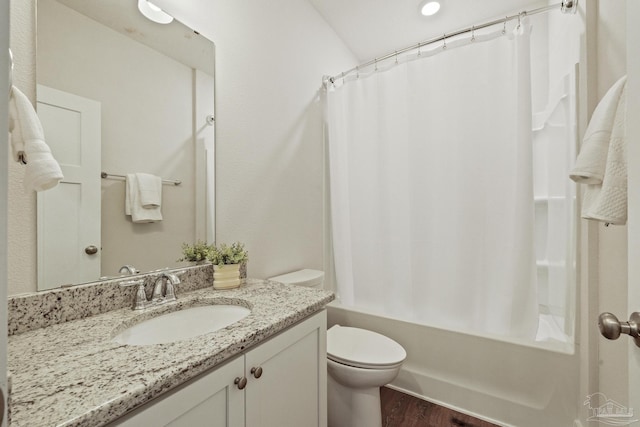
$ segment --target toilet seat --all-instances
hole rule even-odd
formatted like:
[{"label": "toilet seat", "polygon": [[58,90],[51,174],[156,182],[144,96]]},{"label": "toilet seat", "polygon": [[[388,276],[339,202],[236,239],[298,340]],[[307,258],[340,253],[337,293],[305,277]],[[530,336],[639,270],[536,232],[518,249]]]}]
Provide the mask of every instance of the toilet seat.
[{"label": "toilet seat", "polygon": [[369,369],[384,369],[400,365],[406,358],[406,351],[400,344],[385,336],[372,331],[356,328],[336,325],[327,330],[327,357],[335,362],[354,367]]}]

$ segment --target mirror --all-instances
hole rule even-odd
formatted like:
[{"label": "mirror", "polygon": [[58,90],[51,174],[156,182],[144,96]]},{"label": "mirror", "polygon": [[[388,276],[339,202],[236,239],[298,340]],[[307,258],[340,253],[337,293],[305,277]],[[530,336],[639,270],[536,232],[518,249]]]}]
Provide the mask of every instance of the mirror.
[{"label": "mirror", "polygon": [[[181,244],[199,239],[213,241],[214,44],[175,20],[168,24],[154,23],[139,13],[136,0],[37,0],[37,54],[38,114],[42,121],[46,139],[65,174],[65,180],[55,189],[38,194],[38,290],[118,276],[121,266],[131,265],[141,272],[167,267],[174,268],[181,253]],[[133,173],[153,174],[162,178],[161,207],[162,220],[151,223],[137,223],[125,214],[125,175]]]}]

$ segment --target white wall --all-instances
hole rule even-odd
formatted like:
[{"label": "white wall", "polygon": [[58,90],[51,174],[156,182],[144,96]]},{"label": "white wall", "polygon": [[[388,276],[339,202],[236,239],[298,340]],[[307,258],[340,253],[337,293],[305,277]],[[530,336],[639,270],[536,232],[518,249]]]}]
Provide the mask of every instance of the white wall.
[{"label": "white wall", "polygon": [[[628,319],[627,306],[627,274],[628,270],[627,253],[627,226],[615,226],[605,227],[599,224],[598,228],[599,251],[598,249],[599,279],[599,312],[612,312],[622,320]],[[598,6],[597,51],[597,98],[601,99],[609,88],[626,72],[627,59],[626,54],[626,1],[599,1]],[[628,340],[624,337],[614,342],[599,338],[599,390],[610,398],[623,404],[628,401],[627,352]],[[590,327],[596,327],[594,322]]]},{"label": "white wall", "polygon": [[261,278],[304,267],[323,269],[323,157],[322,108],[318,97],[322,74],[335,74],[356,64],[354,56],[308,2],[299,0],[276,0],[265,2],[244,0],[192,1],[187,4],[165,0],[158,0],[157,4],[216,43],[216,236],[218,242],[244,241],[247,245],[250,259],[248,269],[250,276]]}]

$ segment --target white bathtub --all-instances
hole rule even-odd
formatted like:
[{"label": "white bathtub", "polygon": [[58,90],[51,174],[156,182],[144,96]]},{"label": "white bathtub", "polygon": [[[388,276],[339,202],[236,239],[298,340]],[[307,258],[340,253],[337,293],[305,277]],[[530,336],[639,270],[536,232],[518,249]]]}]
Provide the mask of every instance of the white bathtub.
[{"label": "white bathtub", "polygon": [[510,342],[490,337],[483,337],[421,325],[346,308],[332,302],[328,309],[329,327],[338,324],[364,328],[381,333],[399,342],[408,351],[407,359],[399,376],[390,386],[394,388],[449,408],[504,426],[529,427],[571,427],[577,417],[579,362],[572,345],[554,340],[541,343]]}]

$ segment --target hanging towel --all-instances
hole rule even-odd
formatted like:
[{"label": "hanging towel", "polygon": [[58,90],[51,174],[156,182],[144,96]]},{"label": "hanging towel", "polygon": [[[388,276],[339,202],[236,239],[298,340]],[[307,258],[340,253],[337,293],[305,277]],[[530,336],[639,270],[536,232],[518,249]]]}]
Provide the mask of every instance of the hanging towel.
[{"label": "hanging towel", "polygon": [[146,208],[141,205],[140,192],[138,177],[139,174],[126,174],[125,201],[125,214],[131,216],[134,223],[150,223],[162,220],[161,207],[161,195],[158,201],[158,206],[154,207]]},{"label": "hanging towel", "polygon": [[64,178],[59,165],[53,156],[49,147],[44,140],[44,134],[41,123],[31,103],[25,95],[13,85],[9,106],[10,119],[9,124],[9,129],[14,160],[18,161],[19,153],[24,152],[27,161],[23,183],[26,190],[43,191],[54,187]]},{"label": "hanging towel", "polygon": [[574,167],[570,174],[570,178],[576,182],[582,184],[602,184],[604,176],[609,147],[613,125],[620,97],[626,82],[626,76],[623,76],[612,86],[599,103],[594,112],[586,131],[581,148]]},{"label": "hanging towel", "polygon": [[145,209],[161,207],[162,185],[162,179],[159,177],[154,175],[143,173],[137,173],[136,175],[140,197],[140,203]]},{"label": "hanging towel", "polygon": [[[626,127],[626,78],[622,77],[607,93],[596,109],[587,130],[583,144],[583,149],[578,157],[577,164],[570,176],[574,181],[587,185],[584,195],[582,207],[582,218],[596,220],[615,225],[625,225],[627,220],[627,168],[625,131]],[[584,177],[588,168],[584,161],[578,168],[583,152],[587,151],[586,157],[592,157],[595,151],[589,152],[587,137],[596,138],[601,150],[604,145],[602,139],[606,134],[608,138],[604,157],[598,159],[598,163],[605,163],[596,167],[602,169],[602,176],[594,174],[588,178]],[[594,166],[590,171],[596,171]],[[609,127],[605,128],[605,121]]]}]

